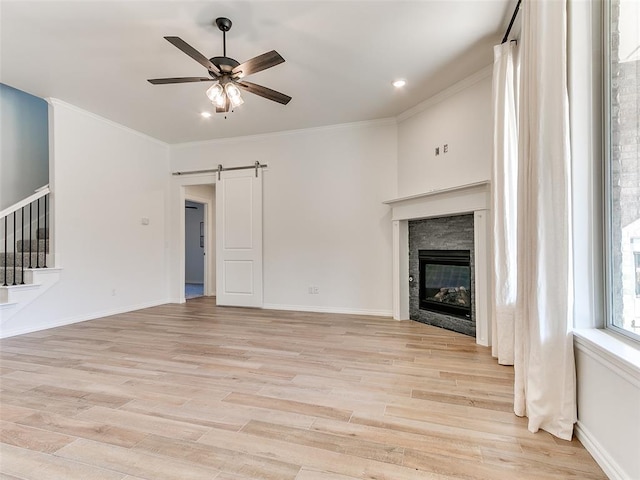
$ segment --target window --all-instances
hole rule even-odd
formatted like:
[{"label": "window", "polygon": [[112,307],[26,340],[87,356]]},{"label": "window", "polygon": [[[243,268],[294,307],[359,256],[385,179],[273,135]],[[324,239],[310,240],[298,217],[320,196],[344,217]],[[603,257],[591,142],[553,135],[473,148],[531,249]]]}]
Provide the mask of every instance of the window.
[{"label": "window", "polygon": [[640,340],[640,3],[636,0],[610,0],[608,18],[607,52],[605,83],[607,154],[605,192],[606,206],[606,246],[609,327]]}]

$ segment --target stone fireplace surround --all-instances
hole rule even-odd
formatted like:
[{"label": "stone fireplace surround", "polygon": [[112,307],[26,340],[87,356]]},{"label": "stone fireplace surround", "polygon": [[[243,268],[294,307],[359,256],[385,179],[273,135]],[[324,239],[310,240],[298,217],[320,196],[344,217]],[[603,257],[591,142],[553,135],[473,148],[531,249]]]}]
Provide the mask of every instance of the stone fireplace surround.
[{"label": "stone fireplace surround", "polygon": [[[475,323],[475,304],[474,257],[473,247],[474,235],[474,217],[471,213],[462,215],[448,216],[409,221],[409,275],[414,278],[409,287],[409,297],[410,319],[455,331],[475,338],[476,334]],[[423,281],[421,277],[419,252],[426,249],[444,250],[463,250],[470,251],[471,295],[471,317],[467,319],[442,311],[431,310],[420,305],[420,286]]]},{"label": "stone fireplace surround", "polygon": [[489,217],[490,193],[488,180],[390,200],[383,203],[392,207],[393,256],[393,317],[397,320],[409,320],[409,245],[408,224],[409,220],[473,214],[474,220],[474,241],[473,254],[475,262],[475,304],[476,344],[487,346],[491,345],[490,312],[491,304],[489,270],[490,266]]}]

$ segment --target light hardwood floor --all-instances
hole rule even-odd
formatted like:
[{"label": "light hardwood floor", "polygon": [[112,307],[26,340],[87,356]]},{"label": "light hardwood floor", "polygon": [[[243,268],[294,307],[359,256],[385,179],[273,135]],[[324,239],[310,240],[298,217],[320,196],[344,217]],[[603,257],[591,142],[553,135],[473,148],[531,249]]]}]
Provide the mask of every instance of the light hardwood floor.
[{"label": "light hardwood floor", "polygon": [[607,478],[578,441],[561,441],[544,432],[528,433],[525,420],[512,414],[513,368],[497,365],[487,348],[476,346],[472,338],[413,322],[399,322],[377,317],[269,311],[216,307],[211,299],[199,298],[182,305],[167,305],[1,340],[1,479],[69,479],[346,480],[355,479],[600,479]]}]

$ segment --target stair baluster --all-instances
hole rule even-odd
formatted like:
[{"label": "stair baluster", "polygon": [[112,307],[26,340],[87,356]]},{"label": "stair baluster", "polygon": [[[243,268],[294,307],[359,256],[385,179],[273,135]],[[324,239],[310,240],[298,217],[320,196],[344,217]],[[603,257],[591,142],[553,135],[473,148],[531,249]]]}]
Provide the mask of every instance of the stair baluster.
[{"label": "stair baluster", "polygon": [[39,246],[38,231],[39,233],[40,225],[40,198],[38,198],[37,201],[37,220],[36,225],[37,223],[36,234],[36,268],[40,268]]},{"label": "stair baluster", "polygon": [[47,242],[48,237],[47,230],[48,208],[48,196],[44,196],[44,208],[45,212],[44,219],[44,264],[43,268],[47,268],[47,251],[48,247]]},{"label": "stair baluster", "polygon": [[24,265],[25,261],[24,256],[24,207],[22,207],[21,210],[21,246],[22,244],[20,255],[21,255],[21,259],[20,263],[21,267],[21,284],[24,285],[25,283],[24,278]]},{"label": "stair baluster", "polygon": [[[29,268],[32,268],[32,209],[33,203],[30,203],[29,206]],[[24,249],[24,242],[23,244],[23,251]]]},{"label": "stair baluster", "polygon": [[[12,215],[13,217],[13,254],[14,252],[13,259],[13,281],[12,285],[16,285],[16,263],[17,252],[16,231],[16,212],[14,211]],[[5,272],[7,268],[5,265]]]},{"label": "stair baluster", "polygon": [[7,225],[7,218],[5,215],[4,220],[4,281],[3,286],[7,286],[8,285],[7,280],[7,275],[8,271],[7,264],[7,238],[8,234]]}]

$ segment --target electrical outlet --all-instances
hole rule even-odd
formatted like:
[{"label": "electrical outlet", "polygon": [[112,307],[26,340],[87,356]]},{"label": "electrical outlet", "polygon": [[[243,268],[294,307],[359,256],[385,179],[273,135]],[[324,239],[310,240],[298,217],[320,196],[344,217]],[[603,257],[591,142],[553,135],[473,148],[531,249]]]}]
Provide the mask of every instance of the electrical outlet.
[{"label": "electrical outlet", "polygon": [[443,147],[443,152],[446,153],[448,152],[448,144],[445,144]]},{"label": "electrical outlet", "polygon": [[319,288],[316,286],[314,286],[313,289],[313,294],[319,294]]},{"label": "electrical outlet", "polygon": [[440,152],[440,151],[439,147],[436,147],[435,150],[435,155],[438,156],[439,156]]},{"label": "electrical outlet", "polygon": [[308,288],[308,292],[309,294],[313,294],[313,288],[314,288],[313,286],[309,286]]}]

